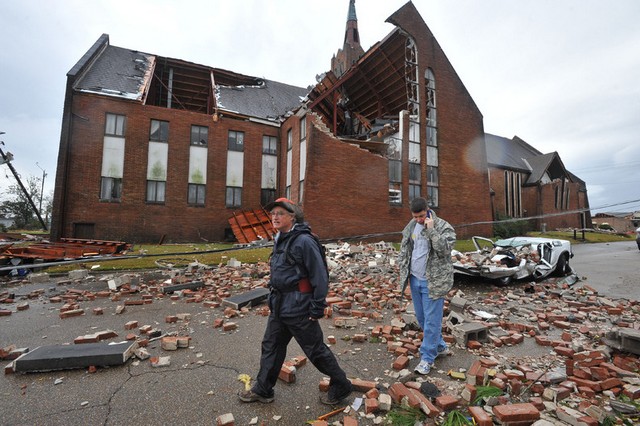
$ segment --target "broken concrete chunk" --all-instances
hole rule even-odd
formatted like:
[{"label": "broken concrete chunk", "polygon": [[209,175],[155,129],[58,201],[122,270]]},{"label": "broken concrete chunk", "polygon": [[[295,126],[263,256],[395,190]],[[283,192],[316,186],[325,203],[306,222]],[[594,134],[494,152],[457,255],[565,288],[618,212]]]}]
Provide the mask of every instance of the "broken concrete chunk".
[{"label": "broken concrete chunk", "polygon": [[84,269],[78,269],[80,270],[75,270],[69,271],[68,276],[69,280],[80,280],[85,278],[89,276],[89,274],[88,270]]},{"label": "broken concrete chunk", "polygon": [[488,340],[487,333],[487,327],[482,324],[478,322],[467,322],[457,325],[452,328],[452,333],[456,340],[456,343],[466,346],[469,341],[484,342]]},{"label": "broken concrete chunk", "polygon": [[88,343],[80,345],[61,345],[41,346],[17,358],[14,362],[16,372],[27,372],[48,371],[81,368],[86,368],[90,366],[111,366],[124,364],[133,354],[138,344],[134,342],[122,342],[113,344],[101,343]]},{"label": "broken concrete chunk", "polygon": [[216,425],[219,426],[234,426],[235,422],[235,421],[234,417],[232,413],[227,413],[217,417],[216,421]]},{"label": "broken concrete chunk", "polygon": [[50,282],[50,277],[48,273],[31,273],[33,274],[29,274],[28,279],[30,283],[41,283]]},{"label": "broken concrete chunk", "polygon": [[141,360],[145,360],[150,358],[150,353],[144,348],[139,347],[134,351],[134,355],[139,359]]},{"label": "broken concrete chunk", "polygon": [[130,277],[131,276],[124,274],[126,275],[121,275],[114,277],[114,278],[107,281],[109,289],[113,291],[115,291],[120,287],[131,282]]},{"label": "broken concrete chunk", "polygon": [[170,365],[170,356],[161,356],[157,357],[152,357],[150,358],[151,366],[154,367],[165,367]]},{"label": "broken concrete chunk", "polygon": [[169,285],[162,287],[162,293],[166,294],[170,294],[176,291],[187,289],[195,290],[204,286],[204,281],[192,281],[194,282],[185,283],[181,284]]},{"label": "broken concrete chunk", "polygon": [[349,328],[353,328],[357,327],[358,323],[358,322],[356,318],[348,317],[338,317],[336,318],[335,318],[333,323],[335,327]]},{"label": "broken concrete chunk", "polygon": [[234,309],[239,309],[247,305],[254,306],[259,304],[266,300],[269,293],[270,292],[268,288],[261,287],[250,291],[236,295],[227,298],[222,300],[222,305],[230,307]]}]

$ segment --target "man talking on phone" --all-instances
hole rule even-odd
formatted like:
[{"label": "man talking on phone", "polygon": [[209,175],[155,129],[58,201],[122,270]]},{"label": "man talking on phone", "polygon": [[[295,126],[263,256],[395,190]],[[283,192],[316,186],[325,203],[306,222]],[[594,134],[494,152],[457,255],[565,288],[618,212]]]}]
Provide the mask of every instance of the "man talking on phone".
[{"label": "man talking on phone", "polygon": [[403,230],[399,257],[400,279],[403,296],[408,283],[409,284],[417,321],[423,331],[423,337],[420,349],[420,362],[415,368],[415,372],[422,375],[429,374],[437,357],[448,355],[450,351],[442,336],[442,323],[444,304],[444,298],[453,285],[453,265],[451,259],[451,253],[456,237],[453,227],[446,221],[436,216],[435,212],[430,209],[425,198],[420,197],[412,200],[410,206],[412,218]]}]

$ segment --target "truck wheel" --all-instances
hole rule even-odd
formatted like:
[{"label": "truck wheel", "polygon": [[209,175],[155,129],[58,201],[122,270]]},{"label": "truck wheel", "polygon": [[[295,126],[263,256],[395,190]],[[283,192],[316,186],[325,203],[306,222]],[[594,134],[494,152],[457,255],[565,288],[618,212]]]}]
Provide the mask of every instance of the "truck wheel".
[{"label": "truck wheel", "polygon": [[554,271],[556,275],[561,276],[566,276],[568,272],[569,271],[570,271],[568,255],[565,252],[558,260],[555,271]]}]

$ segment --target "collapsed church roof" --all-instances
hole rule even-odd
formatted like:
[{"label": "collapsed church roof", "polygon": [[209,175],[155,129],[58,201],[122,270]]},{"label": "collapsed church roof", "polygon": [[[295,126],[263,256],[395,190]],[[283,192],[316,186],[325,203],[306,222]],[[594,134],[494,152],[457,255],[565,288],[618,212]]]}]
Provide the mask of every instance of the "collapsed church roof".
[{"label": "collapsed church roof", "polygon": [[103,34],[89,51],[70,71],[69,75],[75,74],[79,76],[73,87],[77,91],[121,98],[145,104],[193,111],[211,115],[224,112],[274,121],[300,105],[302,100],[308,94],[308,89],[261,78],[246,75],[181,60],[164,57],[109,45],[109,35]]}]

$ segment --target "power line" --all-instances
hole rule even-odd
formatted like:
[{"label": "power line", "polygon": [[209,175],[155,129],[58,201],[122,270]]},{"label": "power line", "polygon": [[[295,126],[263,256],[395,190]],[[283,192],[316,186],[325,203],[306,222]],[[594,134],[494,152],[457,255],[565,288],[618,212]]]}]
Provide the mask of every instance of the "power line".
[{"label": "power line", "polygon": [[[595,165],[587,167],[575,169],[572,169],[573,172],[582,172],[588,170],[602,170],[611,169],[613,165],[609,164],[605,164],[601,165]],[[636,165],[640,165],[640,161],[632,161],[628,162],[616,163],[615,166],[617,168],[626,167],[630,167]]]}]

